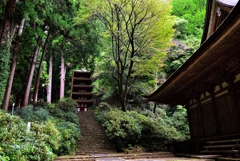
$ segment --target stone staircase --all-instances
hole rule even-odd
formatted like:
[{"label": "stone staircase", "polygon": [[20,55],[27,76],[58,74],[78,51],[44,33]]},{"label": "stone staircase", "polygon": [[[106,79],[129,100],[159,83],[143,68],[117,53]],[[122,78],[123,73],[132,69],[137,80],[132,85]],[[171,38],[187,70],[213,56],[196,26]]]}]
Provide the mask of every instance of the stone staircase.
[{"label": "stone staircase", "polygon": [[115,147],[113,143],[107,137],[103,127],[98,124],[94,117],[94,115],[92,111],[91,110],[89,111],[83,112],[79,112],[78,114],[80,121],[81,136],[82,136],[80,141],[79,141],[77,146],[76,155],[89,154],[103,154],[116,153]]},{"label": "stone staircase", "polygon": [[[87,111],[85,112],[79,112],[78,115],[80,120],[81,136],[82,136],[80,141],[79,141],[77,145],[76,153],[75,155],[67,156],[61,156],[55,159],[55,161],[134,161],[139,160],[144,161],[149,160],[155,161],[161,157],[161,161],[180,160],[184,161],[183,157],[179,159],[174,157],[173,153],[169,152],[165,152],[143,153],[134,153],[130,154],[118,153],[116,152],[114,144],[110,141],[106,135],[103,127],[99,125],[95,119],[92,111]],[[186,161],[190,160],[193,161],[214,161],[211,159],[196,159],[190,158],[192,159],[186,159]]]}]

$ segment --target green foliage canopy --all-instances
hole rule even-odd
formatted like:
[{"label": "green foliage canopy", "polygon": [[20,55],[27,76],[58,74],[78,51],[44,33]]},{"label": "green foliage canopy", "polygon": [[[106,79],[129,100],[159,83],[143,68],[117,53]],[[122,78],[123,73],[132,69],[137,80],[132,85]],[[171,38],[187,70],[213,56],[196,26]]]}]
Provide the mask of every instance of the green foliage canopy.
[{"label": "green foliage canopy", "polygon": [[178,28],[180,27],[180,30],[177,31],[180,32],[174,36],[178,39],[187,39],[185,38],[191,35],[200,39],[202,35],[202,30],[204,25],[204,21],[206,9],[206,1],[204,0],[174,0],[172,1],[173,7],[172,14],[178,17],[177,22],[175,25],[177,29]]},{"label": "green foliage canopy", "polygon": [[97,0],[93,1],[84,1],[88,9],[80,13],[85,15],[78,19],[80,23],[84,21],[83,17],[87,17],[91,15],[98,17],[104,25],[106,30],[102,34],[106,40],[106,54],[109,54],[114,60],[110,62],[112,71],[110,73],[117,83],[117,90],[120,103],[123,111],[127,111],[128,97],[129,93],[136,82],[136,76],[149,75],[148,66],[152,65],[151,70],[154,66],[155,71],[159,70],[159,64],[161,64],[161,59],[165,54],[165,49],[170,46],[173,33],[174,30],[172,28],[174,20],[174,17],[170,15],[171,7],[170,3],[167,1],[152,0],[148,1],[141,0],[137,1],[129,0],[120,1],[122,0],[107,1],[109,0],[101,1]]}]

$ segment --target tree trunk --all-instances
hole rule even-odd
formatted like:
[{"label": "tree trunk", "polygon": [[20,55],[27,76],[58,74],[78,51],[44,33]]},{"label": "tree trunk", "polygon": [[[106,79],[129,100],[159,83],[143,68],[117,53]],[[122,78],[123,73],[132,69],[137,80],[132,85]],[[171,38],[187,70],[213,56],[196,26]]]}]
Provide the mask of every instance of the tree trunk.
[{"label": "tree trunk", "polygon": [[11,68],[9,79],[5,93],[3,103],[3,107],[2,107],[6,112],[8,109],[10,97],[12,86],[13,81],[16,67],[16,61],[19,50],[20,42],[21,42],[21,38],[23,30],[25,20],[24,18],[21,22],[21,23],[18,30],[18,34],[16,40],[16,44],[13,50],[13,52]]},{"label": "tree trunk", "polygon": [[66,68],[64,62],[64,51],[62,47],[61,54],[61,63],[60,78],[60,99],[64,97],[64,92],[65,88],[64,90],[65,84],[65,80]]},{"label": "tree trunk", "polygon": [[12,28],[11,32],[10,33],[10,37],[9,42],[11,45],[16,31],[17,29],[18,24],[16,23],[15,23]]},{"label": "tree trunk", "polygon": [[[43,50],[40,62],[37,74],[37,78],[36,79],[34,91],[33,96],[33,101],[36,102],[37,102],[37,101],[38,97],[37,99],[39,85],[40,81],[40,77],[42,68],[43,61],[45,56],[46,51],[48,42],[49,40],[50,34],[49,30],[48,33],[47,37],[45,41]],[[44,94],[43,95],[44,97]]]},{"label": "tree trunk", "polygon": [[10,38],[11,36],[11,30],[12,26],[13,14],[15,10],[16,0],[8,0],[7,3],[6,7],[4,20],[1,32],[0,39],[0,44],[1,44],[5,43],[6,39],[8,42],[11,42]]},{"label": "tree trunk", "polygon": [[28,78],[27,85],[24,96],[22,104],[22,107],[28,105],[29,100],[29,96],[32,82],[33,77],[35,68],[38,55],[41,42],[41,38],[39,37],[37,41],[37,44],[36,49],[34,53],[30,69],[30,72]]},{"label": "tree trunk", "polygon": [[153,113],[157,113],[156,112],[157,103],[155,101],[154,106]]},{"label": "tree trunk", "polygon": [[49,82],[46,87],[47,93],[47,102],[50,103],[51,103],[52,88],[52,76],[53,62],[53,51],[51,50],[49,62],[49,74],[48,72],[49,76]]},{"label": "tree trunk", "polygon": [[126,97],[122,92],[121,96],[120,100],[121,98],[120,102],[121,100],[121,105],[122,111],[126,112],[127,110],[127,98]]},{"label": "tree trunk", "polygon": [[18,93],[16,97],[15,105],[15,109],[18,108],[20,108],[22,95],[21,93]]}]

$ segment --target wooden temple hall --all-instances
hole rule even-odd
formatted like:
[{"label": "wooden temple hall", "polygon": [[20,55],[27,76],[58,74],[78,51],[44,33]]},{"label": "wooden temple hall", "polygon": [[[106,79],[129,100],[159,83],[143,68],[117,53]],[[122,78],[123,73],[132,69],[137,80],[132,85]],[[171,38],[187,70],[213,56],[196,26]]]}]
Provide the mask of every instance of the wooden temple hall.
[{"label": "wooden temple hall", "polygon": [[74,70],[72,73],[71,93],[71,98],[77,101],[78,105],[78,111],[88,111],[89,108],[92,107],[93,103],[94,103],[92,90],[93,90],[92,82],[93,80],[90,72],[83,70]]},{"label": "wooden temple hall", "polygon": [[159,87],[156,91],[145,97],[150,101],[159,102],[157,103],[174,105],[179,104],[184,105],[187,110],[191,139],[187,142],[181,144],[181,146],[189,147],[191,143],[194,145],[192,151],[205,153],[227,155],[238,157],[240,157],[240,70],[240,2],[237,0],[208,0],[207,2],[205,24],[201,45],[197,51],[172,75],[168,79],[164,84]]}]

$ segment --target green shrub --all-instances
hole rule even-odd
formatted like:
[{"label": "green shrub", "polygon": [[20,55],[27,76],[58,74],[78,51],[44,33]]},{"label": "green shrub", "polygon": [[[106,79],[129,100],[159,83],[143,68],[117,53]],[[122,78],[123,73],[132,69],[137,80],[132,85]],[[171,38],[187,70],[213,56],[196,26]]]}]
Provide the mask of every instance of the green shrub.
[{"label": "green shrub", "polygon": [[15,115],[17,115],[21,117],[24,121],[28,121],[32,122],[33,121],[37,121],[41,122],[43,121],[47,121],[49,117],[49,112],[45,109],[41,107],[35,107],[31,105],[29,105],[22,108],[18,108],[15,112]]},{"label": "green shrub", "polygon": [[[2,152],[0,152],[0,160],[3,161],[10,161],[10,158],[8,156],[4,156],[6,155]],[[0,148],[0,150],[1,150],[1,149]]]},{"label": "green shrub", "polygon": [[48,111],[49,111],[51,116],[56,117],[69,122],[79,125],[79,118],[77,114],[77,107],[78,105],[76,101],[71,99],[72,98],[65,98],[67,99],[62,99],[55,104],[55,107],[48,107]]},{"label": "green shrub", "polygon": [[110,111],[111,107],[112,109],[111,105],[107,104],[109,103],[101,102],[94,110],[95,119],[97,120],[99,124],[103,124],[108,120],[107,115],[108,115],[108,111]]},{"label": "green shrub", "polygon": [[27,124],[23,122],[21,118],[17,116],[12,116],[7,113],[0,111],[0,148],[2,151],[3,157],[7,158],[9,157],[11,161],[22,161],[33,160],[31,161],[39,160],[50,161],[57,157],[52,151],[58,149],[59,145],[60,137],[59,133],[52,122],[48,121],[40,124],[36,123],[32,123],[32,127],[30,132],[26,131]]},{"label": "green shrub", "polygon": [[70,112],[72,111],[65,112],[62,110],[56,107],[52,109],[49,109],[50,115],[57,118],[73,123],[79,125],[79,118],[76,112]]},{"label": "green shrub", "polygon": [[169,124],[175,128],[179,133],[179,139],[183,140],[188,139],[190,138],[190,134],[188,122],[187,118],[187,114],[186,109],[181,106],[177,106],[177,108],[172,116],[173,117],[169,117]]},{"label": "green shrub", "polygon": [[46,161],[54,160],[56,157],[57,155],[53,153],[59,148],[61,139],[60,137],[60,133],[52,121],[47,121],[45,122],[40,124],[33,122],[31,128],[31,130],[28,134],[29,138],[27,138],[27,141],[25,145],[24,146],[26,150],[27,154],[28,160],[48,160]]},{"label": "green shrub", "polygon": [[101,102],[95,109],[94,111],[97,112],[101,112],[110,111],[112,108],[113,107],[109,104],[105,102]]},{"label": "green shrub", "polygon": [[[158,138],[165,138],[165,140],[178,140],[181,136],[181,135],[177,129],[171,124],[170,123],[170,119],[166,114],[166,112],[162,109],[158,108],[160,109],[156,109],[156,113],[153,113],[153,112],[149,110],[145,110],[140,113],[145,116],[147,117],[144,119],[142,119],[143,129],[144,129],[143,133],[148,134],[149,134],[153,137]],[[174,121],[173,119],[172,121]]]},{"label": "green shrub", "polygon": [[71,98],[64,98],[60,100],[55,104],[55,108],[58,108],[64,111],[65,112],[71,112],[76,113],[77,111],[78,103],[74,100]]},{"label": "green shrub", "polygon": [[73,100],[70,98],[64,98],[59,101],[55,104],[47,105],[42,106],[47,109],[49,111],[50,119],[55,125],[57,129],[60,133],[60,144],[58,149],[57,150],[53,150],[56,154],[61,155],[65,155],[74,154],[76,150],[76,144],[80,137],[79,118],[76,112],[78,112],[76,110],[78,105],[75,100]]},{"label": "green shrub", "polygon": [[136,113],[133,111],[124,112],[118,109],[114,109],[110,111],[109,110],[107,117],[107,121],[103,124],[106,129],[106,132],[109,138],[115,141],[117,148],[118,151],[123,150],[121,149],[129,144],[135,144],[141,136],[141,132],[142,128],[140,120],[136,117]]},{"label": "green shrub", "polygon": [[64,118],[65,112],[62,110],[58,108],[54,108],[56,107],[52,108],[48,108],[48,110],[51,116],[52,116],[59,118]]},{"label": "green shrub", "polygon": [[21,150],[22,145],[23,147],[23,143],[22,143],[26,135],[26,125],[21,118],[20,118],[16,116],[12,116],[0,110],[0,149],[2,149],[1,152],[4,158],[8,157],[12,160],[14,161],[21,160],[26,160],[26,158],[23,154],[25,153],[22,151]]},{"label": "green shrub", "polygon": [[45,108],[51,106],[52,104],[47,103],[49,102],[42,101],[37,102],[33,103],[33,106],[36,107],[41,108]]},{"label": "green shrub", "polygon": [[[101,124],[105,127],[108,137],[113,140],[117,143],[117,150],[121,150],[129,145],[135,145],[138,141],[149,149],[154,150],[166,150],[165,144],[170,143],[174,141],[186,139],[189,134],[188,126],[186,117],[186,113],[183,108],[178,107],[174,114],[170,117],[166,115],[166,110],[159,108],[157,108],[155,113],[149,110],[139,111],[141,112],[134,111],[130,111],[124,112],[120,110],[115,108],[111,108],[109,104],[103,103],[96,107],[94,113],[97,120]],[[148,140],[147,143],[143,140]],[[150,140],[155,140],[155,142]]]},{"label": "green shrub", "polygon": [[75,154],[77,141],[79,140],[81,135],[80,134],[80,130],[78,125],[70,122],[65,122],[64,120],[55,118],[52,118],[56,125],[58,130],[59,130],[61,138],[61,144],[59,148],[56,152],[59,155],[64,155]]},{"label": "green shrub", "polygon": [[124,112],[120,110],[116,109],[109,111],[108,114],[108,118],[109,120],[104,123],[104,125],[106,128],[107,133],[110,139],[114,139],[117,138],[127,140],[134,140],[139,139],[141,135],[141,131],[142,127],[139,120],[134,117],[131,116],[131,112]]},{"label": "green shrub", "polygon": [[65,120],[65,121],[76,124],[77,125],[79,125],[79,118],[77,114],[72,112],[68,112],[64,114]]},{"label": "green shrub", "polygon": [[49,147],[51,147],[51,149],[56,150],[58,149],[60,145],[59,143],[61,139],[60,137],[60,133],[53,121],[49,120],[45,122],[40,124],[33,122],[31,128],[32,126],[31,131],[36,139],[40,142],[45,142],[45,144]]},{"label": "green shrub", "polygon": [[[76,113],[76,106],[75,102],[70,99],[63,99],[54,106],[45,103],[30,105],[15,111],[15,115],[19,116],[12,116],[0,110],[0,160],[7,161],[7,160],[16,161],[29,161],[27,160],[36,161],[34,160],[43,161],[50,161],[54,160],[58,156],[55,154],[62,155],[75,154],[76,144],[80,137],[79,121],[78,117]],[[27,122],[31,122],[31,128],[30,132],[27,132]],[[69,108],[67,107],[69,104]]]}]

